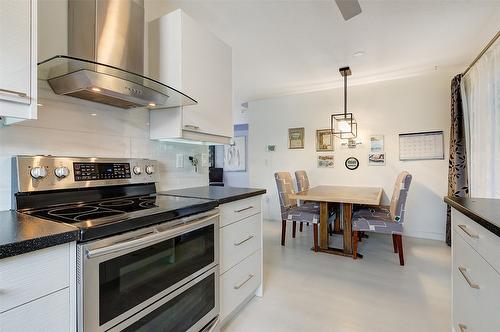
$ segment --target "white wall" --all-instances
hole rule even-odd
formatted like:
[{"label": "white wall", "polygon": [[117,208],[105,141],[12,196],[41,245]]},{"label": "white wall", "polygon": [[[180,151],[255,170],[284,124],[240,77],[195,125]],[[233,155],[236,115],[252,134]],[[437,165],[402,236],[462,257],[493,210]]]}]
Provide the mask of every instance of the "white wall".
[{"label": "white wall", "polygon": [[[335,140],[335,167],[331,169],[320,169],[316,167],[315,129],[329,128],[330,114],[343,112],[343,89],[338,89],[249,102],[249,177],[251,186],[266,188],[268,192],[264,205],[264,217],[279,220],[279,203],[273,174],[277,171],[294,171],[300,169],[307,170],[312,186],[323,184],[365,186],[380,186],[384,188],[383,204],[389,203],[397,173],[405,169],[414,175],[408,198],[405,231],[406,235],[443,240],[445,232],[445,206],[443,199],[447,192],[447,157],[450,121],[450,81],[453,75],[458,72],[458,68],[450,68],[428,73],[422,76],[362,85],[349,88],[349,110],[354,113],[359,125],[358,137],[363,144],[354,149],[340,147],[340,140]],[[436,160],[403,162],[399,161],[398,133],[402,133],[443,129],[445,137],[445,160]],[[386,166],[368,166],[369,136],[377,134],[385,135]],[[305,150],[288,150],[287,145],[287,129],[294,127],[305,127]],[[348,156],[356,156],[361,163],[356,171],[348,171],[343,164]],[[277,146],[276,152],[267,152],[266,147],[269,143]]]},{"label": "white wall", "polygon": [[[0,129],[0,210],[8,210],[11,206],[11,159],[14,154],[47,154],[69,156],[125,157],[158,159],[160,165],[159,170],[160,182],[156,189],[161,190],[208,185],[208,165],[200,167],[197,174],[188,159],[189,155],[197,155],[200,160],[202,154],[208,154],[207,146],[151,141],[149,137],[149,113],[145,110],[124,110],[80,100],[76,98],[57,96],[45,85],[39,89],[39,102],[44,106],[38,108],[38,119],[26,121]],[[41,61],[53,55],[66,53],[67,5],[65,1],[46,1],[39,1],[39,57]],[[176,154],[184,154],[184,168],[175,168]]]}]

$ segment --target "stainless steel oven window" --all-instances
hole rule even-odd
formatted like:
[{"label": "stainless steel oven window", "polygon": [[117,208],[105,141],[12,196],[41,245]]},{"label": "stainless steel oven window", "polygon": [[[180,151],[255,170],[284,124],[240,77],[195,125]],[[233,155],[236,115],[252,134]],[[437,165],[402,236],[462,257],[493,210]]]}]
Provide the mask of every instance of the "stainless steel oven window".
[{"label": "stainless steel oven window", "polygon": [[195,278],[216,266],[219,260],[218,215],[211,212],[202,216],[190,217],[175,223],[175,228],[168,223],[85,244],[79,248],[81,266],[79,310],[79,331],[105,331],[145,308],[187,282]]},{"label": "stainless steel oven window", "polygon": [[212,322],[219,315],[219,278],[218,269],[214,268],[171,293],[149,307],[111,329],[110,331],[137,332],[199,332],[208,324]]}]

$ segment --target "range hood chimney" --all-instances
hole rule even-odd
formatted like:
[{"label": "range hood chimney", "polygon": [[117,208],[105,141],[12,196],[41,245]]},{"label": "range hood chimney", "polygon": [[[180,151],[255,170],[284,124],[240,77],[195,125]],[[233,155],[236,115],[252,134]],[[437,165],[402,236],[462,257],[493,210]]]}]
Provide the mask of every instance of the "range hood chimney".
[{"label": "range hood chimney", "polygon": [[152,79],[143,76],[144,66],[144,0],[68,0],[68,56],[59,55],[39,63],[39,78],[47,81],[55,93],[88,100],[121,108],[144,108],[158,109],[197,104],[195,100],[172,88]]}]

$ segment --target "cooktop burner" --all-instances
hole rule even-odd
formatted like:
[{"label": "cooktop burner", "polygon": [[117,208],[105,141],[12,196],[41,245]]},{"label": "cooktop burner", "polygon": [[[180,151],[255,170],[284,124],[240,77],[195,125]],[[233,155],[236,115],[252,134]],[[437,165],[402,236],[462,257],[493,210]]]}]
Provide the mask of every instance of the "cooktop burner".
[{"label": "cooktop burner", "polygon": [[144,210],[151,209],[159,206],[155,204],[156,198],[149,196],[145,196],[143,197],[135,197],[123,199],[116,199],[68,206],[49,209],[36,210],[30,213],[31,215],[39,217],[67,223],[72,223],[96,219]]}]

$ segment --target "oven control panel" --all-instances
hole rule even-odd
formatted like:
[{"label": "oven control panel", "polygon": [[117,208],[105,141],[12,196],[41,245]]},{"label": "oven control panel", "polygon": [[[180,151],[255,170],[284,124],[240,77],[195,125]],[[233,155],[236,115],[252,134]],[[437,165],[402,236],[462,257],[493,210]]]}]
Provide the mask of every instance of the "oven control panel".
[{"label": "oven control panel", "polygon": [[101,180],[118,179],[131,179],[131,174],[130,163],[86,163],[74,162],[73,165],[74,177],[75,181]]},{"label": "oven control panel", "polygon": [[17,172],[17,191],[23,192],[77,188],[83,188],[103,186],[148,183],[158,182],[158,175],[156,170],[158,169],[157,161],[148,159],[130,158],[98,158],[76,157],[36,156],[17,156],[13,158],[13,170]]}]

